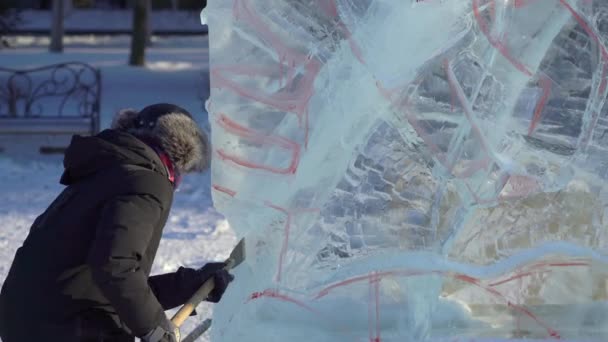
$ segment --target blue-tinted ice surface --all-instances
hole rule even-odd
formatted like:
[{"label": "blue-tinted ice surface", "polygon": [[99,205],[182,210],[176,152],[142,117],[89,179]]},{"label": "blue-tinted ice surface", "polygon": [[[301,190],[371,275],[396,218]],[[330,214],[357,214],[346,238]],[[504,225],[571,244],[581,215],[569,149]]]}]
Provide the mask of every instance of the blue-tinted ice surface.
[{"label": "blue-tinted ice surface", "polygon": [[247,261],[234,271],[237,279],[215,310],[212,338],[218,341],[505,341],[537,340],[608,341],[608,190],[608,109],[605,103],[608,90],[608,2],[601,0],[211,0],[202,17],[209,26],[211,95],[207,105],[212,128],[213,152],[212,175],[214,203],[247,244]]}]

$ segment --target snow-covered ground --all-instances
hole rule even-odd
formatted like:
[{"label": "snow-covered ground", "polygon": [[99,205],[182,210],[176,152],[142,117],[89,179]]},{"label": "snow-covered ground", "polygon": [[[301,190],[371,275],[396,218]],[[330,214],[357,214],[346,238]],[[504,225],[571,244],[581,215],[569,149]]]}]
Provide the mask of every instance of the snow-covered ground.
[{"label": "snow-covered ground", "polygon": [[[124,107],[141,108],[146,105],[157,102],[172,102],[187,108],[206,127],[207,115],[203,108],[203,100],[209,95],[206,77],[208,69],[207,37],[175,37],[155,38],[153,46],[147,52],[147,68],[127,67],[129,39],[123,36],[109,37],[68,37],[64,54],[51,54],[47,52],[47,42],[44,38],[14,37],[15,49],[0,50],[0,65],[11,68],[27,68],[67,61],[82,61],[101,68],[103,87],[102,91],[101,120],[102,129],[107,128],[114,113]],[[175,201],[153,269],[154,274],[173,271],[181,265],[193,267],[201,266],[208,261],[225,259],[236,242],[234,234],[221,214],[213,209],[210,193],[210,176],[208,172],[203,174],[186,176],[175,197]],[[35,160],[17,161],[0,156],[0,264],[0,286],[4,280],[15,252],[25,238],[32,222],[46,207],[63,187],[58,182],[62,170],[61,157],[55,156],[46,157]],[[211,316],[212,305],[203,303],[198,308],[199,315],[188,320],[182,330],[183,336],[204,319]]]}]

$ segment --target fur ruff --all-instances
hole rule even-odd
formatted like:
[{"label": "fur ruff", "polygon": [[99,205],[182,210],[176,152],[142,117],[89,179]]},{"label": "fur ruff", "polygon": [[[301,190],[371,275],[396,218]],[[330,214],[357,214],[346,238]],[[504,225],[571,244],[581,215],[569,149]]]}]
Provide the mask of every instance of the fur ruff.
[{"label": "fur ruff", "polygon": [[196,172],[201,172],[207,169],[210,163],[210,144],[207,136],[190,116],[182,113],[170,113],[160,116],[152,128],[146,127],[137,128],[136,123],[138,119],[138,112],[132,109],[126,109],[119,112],[114,118],[111,128],[124,131],[142,139],[154,141],[169,157],[171,161],[179,171],[183,173]]}]

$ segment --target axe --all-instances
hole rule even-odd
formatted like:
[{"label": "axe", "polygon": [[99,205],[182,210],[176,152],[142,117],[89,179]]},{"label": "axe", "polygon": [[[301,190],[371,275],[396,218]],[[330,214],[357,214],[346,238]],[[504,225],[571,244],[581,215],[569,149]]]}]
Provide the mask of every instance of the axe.
[{"label": "axe", "polygon": [[[206,299],[215,286],[213,277],[206,281],[197,291],[179,310],[172,318],[171,321],[179,328],[201,302]],[[245,241],[243,237],[238,243],[232,251],[226,262],[225,270],[229,270],[235,267],[244,261],[245,257]]]}]

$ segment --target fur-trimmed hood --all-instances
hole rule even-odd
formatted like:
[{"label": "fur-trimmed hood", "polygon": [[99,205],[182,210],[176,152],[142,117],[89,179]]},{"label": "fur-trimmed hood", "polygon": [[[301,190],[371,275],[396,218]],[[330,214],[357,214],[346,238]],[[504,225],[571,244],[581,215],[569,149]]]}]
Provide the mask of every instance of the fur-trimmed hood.
[{"label": "fur-trimmed hood", "polygon": [[146,107],[139,112],[133,109],[124,109],[117,113],[110,128],[130,133],[146,142],[156,145],[166,153],[176,168],[183,173],[206,171],[210,163],[210,145],[208,137],[200,128],[189,113],[183,108],[170,104],[157,104]]}]

